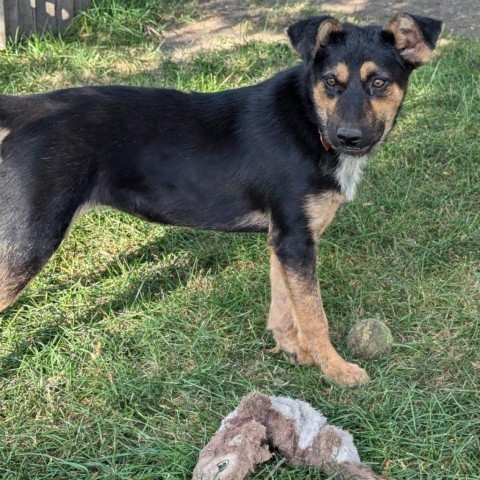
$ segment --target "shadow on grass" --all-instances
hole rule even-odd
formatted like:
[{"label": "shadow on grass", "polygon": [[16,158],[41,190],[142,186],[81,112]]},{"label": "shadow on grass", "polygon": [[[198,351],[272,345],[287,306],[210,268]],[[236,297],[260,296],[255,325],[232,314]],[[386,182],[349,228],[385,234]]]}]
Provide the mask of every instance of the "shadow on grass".
[{"label": "shadow on grass", "polygon": [[[231,235],[177,228],[168,228],[163,236],[124,255],[119,255],[105,267],[93,275],[73,275],[68,283],[52,285],[38,293],[42,298],[49,292],[69,289],[74,284],[78,282],[85,286],[91,286],[115,275],[120,264],[134,264],[139,266],[143,263],[149,263],[155,258],[160,259],[172,251],[184,254],[188,260],[170,265],[162,266],[149,276],[131,279],[126,287],[119,290],[107,299],[88,309],[80,315],[73,314],[74,322],[78,324],[99,323],[107,313],[118,314],[132,307],[138,299],[140,290],[142,291],[142,300],[154,301],[159,294],[166,296],[185,286],[193,271],[198,278],[216,274],[228,266],[230,262],[230,257],[234,252],[234,241]],[[56,320],[47,324],[35,332],[34,336],[20,342],[12,352],[0,358],[0,377],[6,377],[15,371],[29,351],[35,348],[42,348],[47,344],[55,341],[67,319],[61,314]],[[16,310],[25,306],[35,308],[37,303],[26,293],[16,303],[2,314],[5,321],[12,317]],[[199,249],[203,250],[199,256]],[[175,250],[174,245],[179,245]]]}]

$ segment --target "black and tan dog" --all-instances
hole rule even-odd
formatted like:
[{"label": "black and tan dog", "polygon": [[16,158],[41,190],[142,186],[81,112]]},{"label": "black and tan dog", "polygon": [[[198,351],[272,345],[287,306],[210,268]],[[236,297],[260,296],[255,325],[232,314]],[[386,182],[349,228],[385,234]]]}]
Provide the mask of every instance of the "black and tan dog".
[{"label": "black and tan dog", "polygon": [[360,27],[323,16],[294,23],[287,31],[293,46],[304,62],[258,85],[213,94],[185,93],[172,90],[113,86],[65,89],[44,94],[18,97],[0,96],[0,311],[8,307],[55,252],[76,216],[87,208],[104,204],[155,222],[224,231],[269,232],[272,296],[268,327],[274,334],[278,348],[294,355],[299,363],[319,365],[327,378],[345,387],[368,381],[366,371],[340,358],[329,339],[329,329],[317,284],[315,252],[316,240],[332,220],[341,202],[352,199],[368,154],[380,144],[392,127],[405,94],[408,78],[413,69],[430,60],[441,29],[441,21],[406,14],[395,17],[387,25]]}]

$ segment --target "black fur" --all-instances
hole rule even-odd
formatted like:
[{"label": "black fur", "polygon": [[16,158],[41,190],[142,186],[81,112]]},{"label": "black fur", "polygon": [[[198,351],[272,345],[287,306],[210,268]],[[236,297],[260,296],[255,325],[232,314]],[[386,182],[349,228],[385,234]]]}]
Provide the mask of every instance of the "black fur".
[{"label": "black fur", "polygon": [[443,28],[443,24],[441,21],[434,19],[417,15],[407,14],[408,15],[415,20],[421,31],[424,38],[431,49],[435,48],[439,37]]}]

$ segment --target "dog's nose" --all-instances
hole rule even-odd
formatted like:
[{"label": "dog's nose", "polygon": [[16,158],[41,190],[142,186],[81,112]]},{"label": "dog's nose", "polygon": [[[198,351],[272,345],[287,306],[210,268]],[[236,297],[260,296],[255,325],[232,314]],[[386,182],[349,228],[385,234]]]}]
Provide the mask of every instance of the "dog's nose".
[{"label": "dog's nose", "polygon": [[354,128],[338,128],[336,133],[339,141],[342,146],[349,147],[357,147],[361,140],[363,135],[361,130]]}]

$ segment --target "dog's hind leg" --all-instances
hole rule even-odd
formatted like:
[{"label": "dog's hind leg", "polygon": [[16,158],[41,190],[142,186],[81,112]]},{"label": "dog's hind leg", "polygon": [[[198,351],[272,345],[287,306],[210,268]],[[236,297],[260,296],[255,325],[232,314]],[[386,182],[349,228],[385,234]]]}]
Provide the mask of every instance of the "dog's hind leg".
[{"label": "dog's hind leg", "polygon": [[0,312],[4,310],[12,304],[29,282],[40,269],[30,246],[22,246],[12,245],[4,241],[0,245]]},{"label": "dog's hind leg", "polygon": [[[0,140],[0,311],[4,310],[12,303],[57,250],[81,205],[88,204],[91,191],[88,173],[88,162],[75,158],[73,150],[66,152],[54,147],[63,140],[55,137],[53,132],[44,132],[25,129],[21,132],[4,128]],[[75,142],[67,144],[76,148]]]},{"label": "dog's hind leg", "polygon": [[28,210],[17,205],[9,208],[5,204],[0,207],[0,312],[4,310],[15,301],[15,300],[56,251],[61,243],[72,221],[74,215],[68,211],[73,207],[59,209],[53,208],[33,218],[28,214]]},{"label": "dog's hind leg", "polygon": [[15,234],[9,237],[9,233],[4,230],[0,234],[2,237],[0,240],[0,312],[4,310],[11,305],[50,258],[58,247],[64,235],[59,238],[52,235],[41,235],[27,234],[24,238],[19,238]]}]

